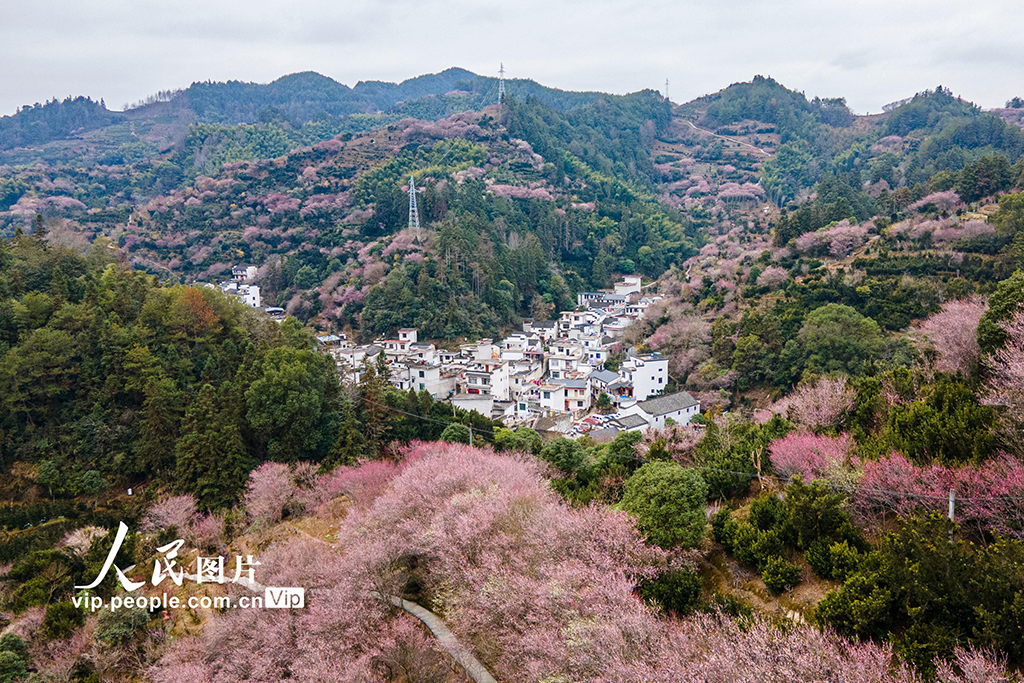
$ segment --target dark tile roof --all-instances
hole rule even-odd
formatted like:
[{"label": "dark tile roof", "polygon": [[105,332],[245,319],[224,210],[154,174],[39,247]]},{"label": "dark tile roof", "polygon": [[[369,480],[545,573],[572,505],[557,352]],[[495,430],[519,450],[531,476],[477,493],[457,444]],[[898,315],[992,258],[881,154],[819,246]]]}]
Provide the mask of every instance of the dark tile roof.
[{"label": "dark tile roof", "polygon": [[699,405],[699,402],[686,391],[673,394],[652,398],[638,403],[638,406],[646,413],[653,416],[658,416]]},{"label": "dark tile roof", "polygon": [[624,430],[626,430],[642,426],[646,426],[648,423],[646,419],[638,415],[628,415],[612,421],[613,424],[617,424]]}]

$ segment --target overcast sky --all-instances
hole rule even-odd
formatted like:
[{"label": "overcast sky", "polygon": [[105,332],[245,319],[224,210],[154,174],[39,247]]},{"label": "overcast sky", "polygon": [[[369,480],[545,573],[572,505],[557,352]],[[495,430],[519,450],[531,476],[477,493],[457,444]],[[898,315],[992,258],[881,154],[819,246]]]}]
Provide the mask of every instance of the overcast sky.
[{"label": "overcast sky", "polygon": [[349,85],[366,79],[399,80],[456,66],[493,76],[503,60],[509,77],[531,78],[557,88],[625,93],[648,87],[662,89],[668,77],[672,101],[681,102],[762,73],[810,96],[845,96],[856,113],[877,112],[886,103],[941,84],[985,107],[1000,106],[1013,95],[1024,95],[1024,17],[1019,0],[774,0],[505,0],[247,0],[0,0],[0,113],[12,113],[20,105],[80,94],[103,99],[113,109],[163,89],[186,87],[193,81],[234,79],[265,82],[295,71],[315,70]]}]

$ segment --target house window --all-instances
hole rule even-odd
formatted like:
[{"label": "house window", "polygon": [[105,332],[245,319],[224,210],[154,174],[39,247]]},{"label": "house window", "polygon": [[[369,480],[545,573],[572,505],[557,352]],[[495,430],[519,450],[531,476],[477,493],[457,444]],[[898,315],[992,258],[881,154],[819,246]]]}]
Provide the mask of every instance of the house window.
[{"label": "house window", "polygon": [[419,371],[419,376],[420,378],[424,378],[425,376],[425,372],[422,370]]},{"label": "house window", "polygon": [[546,399],[550,399],[550,392],[546,392],[548,391],[544,392],[543,393],[543,397]]},{"label": "house window", "polygon": [[659,377],[658,379],[658,383],[661,384],[663,384],[663,378]]},{"label": "house window", "polygon": [[425,389],[425,385],[422,383],[420,383],[419,386],[419,390],[422,391]]}]

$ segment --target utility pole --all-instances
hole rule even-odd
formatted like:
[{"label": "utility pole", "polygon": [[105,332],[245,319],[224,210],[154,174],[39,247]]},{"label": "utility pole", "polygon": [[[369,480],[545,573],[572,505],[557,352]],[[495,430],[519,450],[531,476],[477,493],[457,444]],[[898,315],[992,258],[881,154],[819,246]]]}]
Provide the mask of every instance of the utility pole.
[{"label": "utility pole", "polygon": [[504,101],[505,93],[505,82],[504,78],[505,72],[503,65],[501,62],[499,73],[499,79],[498,102],[499,106],[503,105]]},{"label": "utility pole", "polygon": [[408,227],[411,229],[419,229],[420,227],[416,197],[417,189],[415,188],[413,176],[410,176],[409,187],[409,220]]},{"label": "utility pole", "polygon": [[[949,491],[949,499],[948,518],[953,522],[955,518],[955,490],[951,488]],[[949,540],[952,545],[954,539],[954,531],[952,526],[949,531]]]}]

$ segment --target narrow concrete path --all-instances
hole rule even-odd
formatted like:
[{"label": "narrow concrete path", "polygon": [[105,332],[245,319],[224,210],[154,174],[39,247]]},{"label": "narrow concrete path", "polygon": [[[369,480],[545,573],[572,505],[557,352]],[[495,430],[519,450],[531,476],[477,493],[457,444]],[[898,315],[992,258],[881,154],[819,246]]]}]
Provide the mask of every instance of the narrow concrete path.
[{"label": "narrow concrete path", "polygon": [[387,599],[395,606],[404,610],[424,623],[442,646],[465,670],[470,677],[477,683],[497,683],[490,673],[456,637],[447,627],[441,619],[431,612],[418,604],[393,595],[386,597],[378,592],[371,592],[373,596],[380,599]]},{"label": "narrow concrete path", "polygon": [[[387,596],[371,590],[370,595],[377,599],[389,601],[393,605],[402,609],[424,623],[438,641],[442,648],[449,653],[476,683],[498,683],[480,661],[477,660],[470,650],[462,644],[438,616],[415,602],[406,600],[394,595]],[[241,585],[253,592],[262,593],[266,588],[257,582],[242,579],[235,585]],[[197,575],[185,573],[184,577],[194,582],[198,581]]]}]

